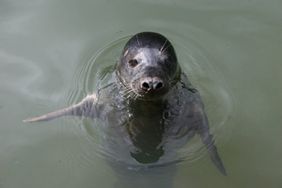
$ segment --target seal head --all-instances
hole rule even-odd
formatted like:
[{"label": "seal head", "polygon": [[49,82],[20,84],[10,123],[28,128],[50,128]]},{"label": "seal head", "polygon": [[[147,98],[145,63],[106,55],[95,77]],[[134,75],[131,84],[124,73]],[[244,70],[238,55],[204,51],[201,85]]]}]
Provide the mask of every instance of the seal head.
[{"label": "seal head", "polygon": [[178,64],[176,55],[173,47],[168,39],[161,35],[157,33],[149,32],[143,32],[135,35],[127,42],[123,50],[120,60],[117,64],[117,75],[122,84],[129,90],[133,92],[140,98],[150,100],[155,99],[161,97],[168,92],[171,87],[179,80],[180,72],[180,68]]}]

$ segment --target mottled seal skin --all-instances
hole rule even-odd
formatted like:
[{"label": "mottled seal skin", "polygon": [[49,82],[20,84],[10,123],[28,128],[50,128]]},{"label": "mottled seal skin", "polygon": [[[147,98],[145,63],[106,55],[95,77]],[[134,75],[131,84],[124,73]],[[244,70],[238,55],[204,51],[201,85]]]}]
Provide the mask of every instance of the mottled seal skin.
[{"label": "mottled seal skin", "polygon": [[174,48],[168,39],[158,33],[148,32],[143,32],[135,35],[127,42],[122,52],[120,59],[116,65],[115,76],[115,81],[110,83],[108,87],[102,88],[98,92],[86,97],[78,104],[41,116],[24,120],[26,122],[44,121],[68,115],[81,116],[100,119],[108,126],[114,130],[109,137],[116,139],[108,142],[109,148],[116,150],[120,147],[127,149],[130,156],[141,164],[145,164],[152,165],[165,158],[166,154],[182,146],[192,137],[196,134],[200,136],[202,141],[206,147],[211,159],[222,174],[226,175],[226,171],[215,146],[212,136],[209,131],[208,120],[205,113],[203,104],[198,91],[193,87],[179,66]]}]

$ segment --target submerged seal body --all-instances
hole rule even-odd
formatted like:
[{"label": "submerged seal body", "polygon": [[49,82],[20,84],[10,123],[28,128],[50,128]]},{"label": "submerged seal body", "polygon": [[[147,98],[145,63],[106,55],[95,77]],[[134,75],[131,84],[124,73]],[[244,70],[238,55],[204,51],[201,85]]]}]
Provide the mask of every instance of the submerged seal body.
[{"label": "submerged seal body", "polygon": [[121,153],[130,155],[136,161],[142,164],[153,164],[161,160],[169,151],[167,146],[173,144],[180,147],[196,134],[200,136],[213,162],[217,167],[221,173],[226,174],[224,166],[219,156],[211,134],[210,135],[208,122],[199,93],[191,84],[179,66],[173,46],[165,37],[157,33],[149,32],[143,32],[135,35],[126,43],[114,73],[114,82],[107,87],[101,89],[95,94],[89,95],[76,105],[41,116],[24,120],[26,122],[44,121],[68,115],[81,116],[100,119],[108,126],[112,128],[110,135],[114,135],[109,142],[113,150],[122,146]]}]

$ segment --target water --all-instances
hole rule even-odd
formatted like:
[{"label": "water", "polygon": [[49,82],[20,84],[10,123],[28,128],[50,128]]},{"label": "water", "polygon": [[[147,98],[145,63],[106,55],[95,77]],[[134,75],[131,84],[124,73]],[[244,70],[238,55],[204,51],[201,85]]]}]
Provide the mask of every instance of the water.
[{"label": "water", "polygon": [[[211,3],[207,0],[177,1],[121,1],[49,1],[25,1],[1,0],[0,5],[0,114],[1,121],[0,132],[0,187],[115,187],[121,184],[130,187],[135,184],[143,184],[147,186],[162,187],[166,184],[176,188],[199,187],[282,187],[281,132],[281,94],[282,88],[280,83],[282,35],[281,9],[282,2],[273,0],[229,1],[216,0]],[[220,175],[203,150],[185,154],[189,155],[187,161],[176,166],[144,172],[128,174],[116,171],[96,152],[99,145],[96,141],[99,135],[91,126],[93,122],[76,118],[65,118],[46,123],[30,124],[22,124],[22,119],[54,110],[75,103],[96,88],[97,75],[103,75],[99,66],[110,65],[117,60],[123,41],[132,34],[147,30],[160,32],[169,38],[174,45],[183,69],[189,74],[193,83],[202,94],[211,123],[210,127],[216,138],[216,143],[228,172],[228,177]]]}]

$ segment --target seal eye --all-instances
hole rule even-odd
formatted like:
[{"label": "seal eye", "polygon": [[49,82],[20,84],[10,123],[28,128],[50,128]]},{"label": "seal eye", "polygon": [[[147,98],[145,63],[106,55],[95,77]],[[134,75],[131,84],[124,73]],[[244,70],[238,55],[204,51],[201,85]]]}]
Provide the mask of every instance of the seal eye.
[{"label": "seal eye", "polygon": [[138,65],[138,61],[136,59],[132,59],[128,61],[128,63],[130,67],[134,67]]}]

